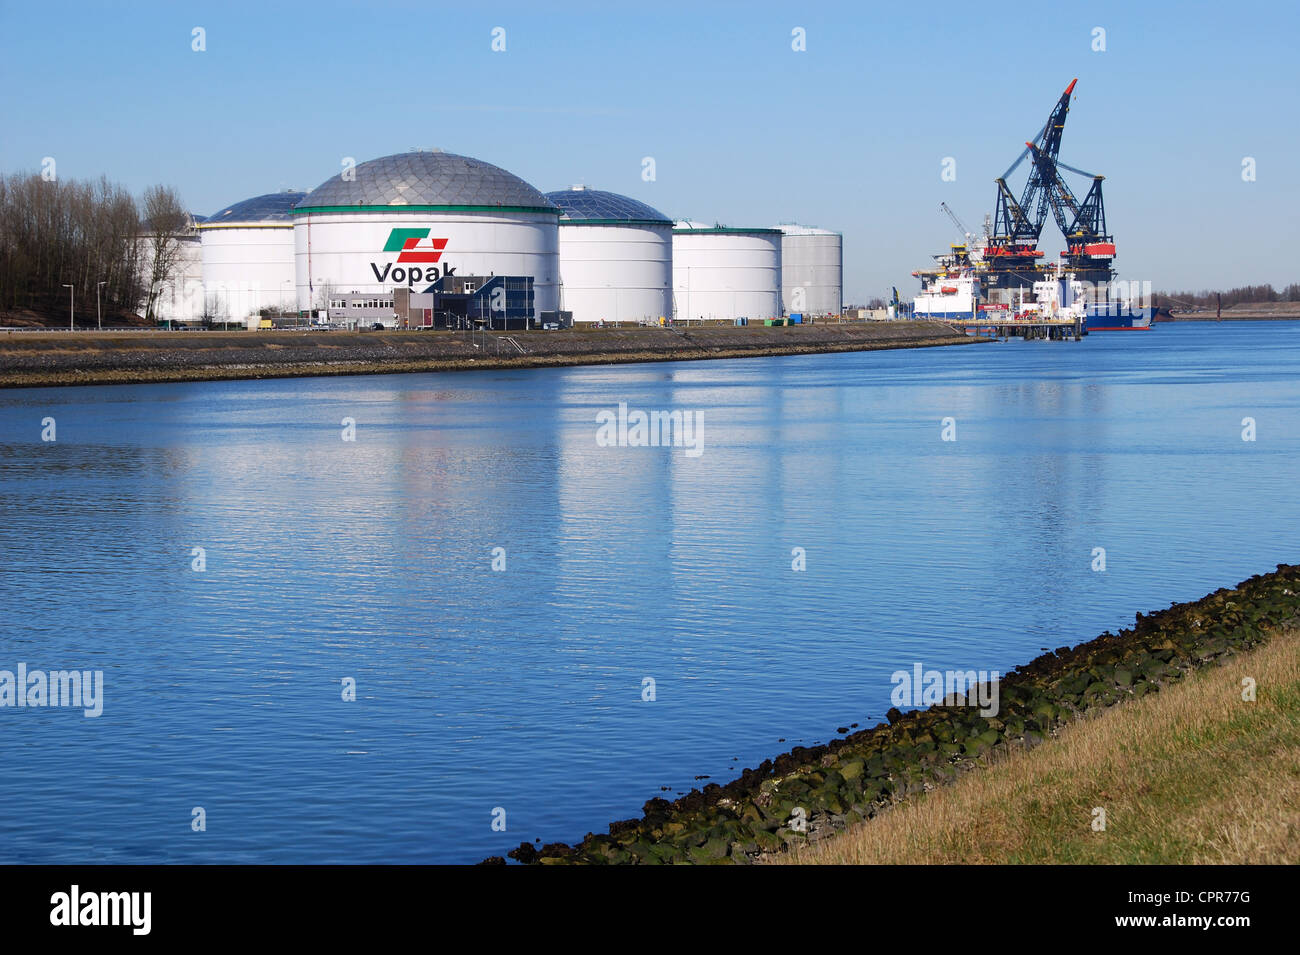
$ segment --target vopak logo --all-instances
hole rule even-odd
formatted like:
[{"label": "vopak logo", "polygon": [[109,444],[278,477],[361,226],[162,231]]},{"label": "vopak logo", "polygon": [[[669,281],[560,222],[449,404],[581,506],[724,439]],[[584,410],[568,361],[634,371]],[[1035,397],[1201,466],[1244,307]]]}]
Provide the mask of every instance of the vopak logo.
[{"label": "vopak logo", "polygon": [[430,239],[428,247],[421,249],[418,244],[429,236],[431,229],[406,229],[398,228],[392,230],[384,248],[385,252],[400,252],[396,262],[415,263],[437,263],[448,242],[447,239]]},{"label": "vopak logo", "polygon": [[[406,267],[394,267],[393,263],[385,263],[381,271],[379,263],[371,262],[373,272],[380,283],[392,282],[396,284],[406,283],[411,288],[418,282],[434,282],[442,275],[454,275],[455,268],[444,265],[441,270],[434,264],[439,262],[449,240],[445,238],[429,238],[430,228],[393,228],[383,250],[386,253],[398,252],[396,263],[407,263]],[[428,267],[417,267],[411,263],[427,263]]]}]

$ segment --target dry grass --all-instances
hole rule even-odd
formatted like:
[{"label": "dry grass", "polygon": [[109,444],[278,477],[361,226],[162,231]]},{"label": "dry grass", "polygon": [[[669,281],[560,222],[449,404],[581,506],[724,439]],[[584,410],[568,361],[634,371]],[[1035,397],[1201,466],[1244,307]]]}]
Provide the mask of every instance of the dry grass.
[{"label": "dry grass", "polygon": [[[855,828],[772,861],[789,864],[961,863],[1154,863],[1199,864],[1300,862],[1300,630],[1292,629],[1254,651],[1224,661],[1154,695],[1110,709],[1064,728],[1058,738],[1030,751],[1018,751],[992,766],[975,770],[954,784],[914,798]],[[1242,678],[1256,680],[1256,702],[1242,701]],[[1092,831],[1094,806],[1106,809],[1106,831]]]}]

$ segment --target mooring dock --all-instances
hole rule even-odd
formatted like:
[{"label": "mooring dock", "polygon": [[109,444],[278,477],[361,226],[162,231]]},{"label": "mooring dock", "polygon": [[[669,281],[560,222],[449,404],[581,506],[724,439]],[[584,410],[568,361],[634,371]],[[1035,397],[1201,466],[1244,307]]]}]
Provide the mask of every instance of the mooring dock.
[{"label": "mooring dock", "polygon": [[1005,319],[991,322],[987,318],[971,320],[947,319],[943,323],[968,335],[985,335],[998,338],[1017,338],[1044,340],[1080,341],[1085,333],[1085,322],[1079,319],[1043,319],[1025,320]]}]

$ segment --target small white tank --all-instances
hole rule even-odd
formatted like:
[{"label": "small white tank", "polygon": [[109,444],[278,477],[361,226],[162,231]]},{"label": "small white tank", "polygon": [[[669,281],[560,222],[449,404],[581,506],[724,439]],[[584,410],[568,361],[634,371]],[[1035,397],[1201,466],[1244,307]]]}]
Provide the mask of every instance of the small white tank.
[{"label": "small white tank", "polygon": [[657,323],[660,317],[672,317],[672,220],[657,210],[628,196],[577,186],[547,194],[547,198],[562,210],[559,226],[560,271],[562,280],[561,307],[573,313],[574,323],[611,322]]},{"label": "small white tank", "polygon": [[789,224],[779,226],[782,233],[782,300],[787,313],[801,313],[817,316],[841,313],[843,293],[842,235],[829,230]]},{"label": "small white tank", "polygon": [[778,229],[726,227],[682,220],[673,228],[673,280],[676,316],[679,320],[728,321],[743,317],[755,322],[781,317],[782,232]]},{"label": "small white tank", "polygon": [[306,195],[302,192],[284,191],[251,198],[226,207],[198,224],[202,248],[205,309],[219,321],[239,322],[256,316],[260,309],[275,307],[292,310],[297,306],[294,285],[294,236],[292,208]]}]

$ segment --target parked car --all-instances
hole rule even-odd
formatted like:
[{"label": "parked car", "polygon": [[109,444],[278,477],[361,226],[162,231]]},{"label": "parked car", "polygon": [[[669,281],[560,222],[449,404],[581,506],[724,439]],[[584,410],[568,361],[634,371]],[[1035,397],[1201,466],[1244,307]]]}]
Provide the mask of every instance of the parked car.
[{"label": "parked car", "polygon": [[560,326],[558,323],[552,323],[544,323],[542,327],[545,330],[558,330]]},{"label": "parked car", "polygon": [[379,331],[385,330],[386,326],[381,322],[375,322],[370,326],[370,330]]}]

